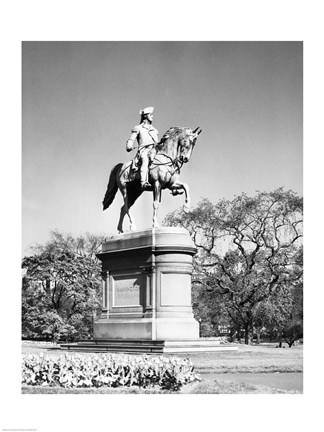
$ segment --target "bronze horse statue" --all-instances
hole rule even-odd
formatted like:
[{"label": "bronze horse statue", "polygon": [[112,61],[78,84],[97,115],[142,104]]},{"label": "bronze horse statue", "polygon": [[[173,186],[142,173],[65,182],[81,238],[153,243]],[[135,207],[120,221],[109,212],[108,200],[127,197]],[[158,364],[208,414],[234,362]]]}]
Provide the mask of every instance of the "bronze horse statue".
[{"label": "bronze horse statue", "polygon": [[[147,190],[153,191],[153,228],[159,227],[157,219],[157,211],[161,197],[161,191],[164,189],[169,189],[173,195],[185,193],[185,199],[184,210],[189,211],[190,203],[189,188],[187,184],[179,181],[180,171],[184,163],[188,163],[197,138],[202,130],[198,127],[193,132],[190,128],[182,127],[171,127],[163,136],[160,142],[156,144],[155,149],[156,153],[149,166],[148,180],[152,187]],[[126,214],[128,215],[131,231],[136,229],[134,221],[129,209],[143,192],[140,186],[140,175],[139,170],[134,169],[134,162],[132,160],[123,164],[119,163],[112,169],[103,202],[103,210],[107,209],[113,201],[118,189],[120,190],[124,200],[124,205],[121,207],[120,216],[117,229],[119,233],[123,233],[123,221]]]}]

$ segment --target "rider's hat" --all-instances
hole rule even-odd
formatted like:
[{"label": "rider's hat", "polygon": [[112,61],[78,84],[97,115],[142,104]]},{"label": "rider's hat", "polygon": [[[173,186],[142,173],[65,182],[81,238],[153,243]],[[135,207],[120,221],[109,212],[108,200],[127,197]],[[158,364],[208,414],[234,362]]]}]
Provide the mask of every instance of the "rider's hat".
[{"label": "rider's hat", "polygon": [[140,115],[151,114],[153,113],[154,109],[154,107],[147,107],[141,110],[140,111]]}]

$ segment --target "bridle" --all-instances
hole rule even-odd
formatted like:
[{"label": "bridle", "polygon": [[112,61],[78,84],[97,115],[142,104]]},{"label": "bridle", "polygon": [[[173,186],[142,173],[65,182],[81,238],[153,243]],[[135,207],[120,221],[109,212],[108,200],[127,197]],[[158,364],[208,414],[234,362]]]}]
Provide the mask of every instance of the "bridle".
[{"label": "bridle", "polygon": [[[178,171],[181,169],[184,163],[185,162],[180,159],[180,156],[176,156],[176,158],[173,158],[169,155],[163,152],[160,152],[155,155],[154,159],[151,164],[151,168],[162,166],[170,167],[175,166],[175,170],[172,172],[168,169],[172,176]],[[162,155],[170,160],[166,162],[160,162],[162,161],[155,162],[155,159],[156,161],[158,155]],[[178,141],[177,152],[178,155],[179,151],[179,147],[181,147],[180,141],[179,143]],[[195,143],[192,144],[192,150],[193,148]],[[160,144],[158,142],[157,146]]]},{"label": "bridle", "polygon": [[[175,172],[179,169],[181,169],[184,163],[185,162],[180,159],[179,153],[179,149],[184,144],[180,144],[181,140],[182,139],[178,140],[177,151],[177,155],[174,159],[169,155],[163,152],[160,152],[155,155],[154,160],[156,159],[158,155],[162,155],[166,157],[170,161],[166,162],[160,162],[162,161],[155,162],[153,160],[151,166],[159,166],[163,165],[168,166],[176,166],[176,170],[173,172]],[[195,145],[195,139],[191,144],[191,151],[194,149]],[[156,146],[158,148],[159,144],[161,144],[161,140]],[[194,136],[193,132],[191,135]]]}]

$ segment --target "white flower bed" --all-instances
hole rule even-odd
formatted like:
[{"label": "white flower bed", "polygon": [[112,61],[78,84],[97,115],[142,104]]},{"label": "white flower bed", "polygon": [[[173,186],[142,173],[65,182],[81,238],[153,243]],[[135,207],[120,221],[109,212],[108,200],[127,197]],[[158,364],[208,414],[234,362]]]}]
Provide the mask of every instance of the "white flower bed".
[{"label": "white flower bed", "polygon": [[170,358],[162,356],[117,356],[106,354],[91,354],[86,356],[65,354],[61,356],[53,356],[31,354],[23,356],[22,373],[22,383],[27,385],[58,386],[67,388],[78,387],[102,387],[135,386],[144,387],[157,386],[162,389],[177,390],[183,385],[201,379],[195,372],[190,359]]}]

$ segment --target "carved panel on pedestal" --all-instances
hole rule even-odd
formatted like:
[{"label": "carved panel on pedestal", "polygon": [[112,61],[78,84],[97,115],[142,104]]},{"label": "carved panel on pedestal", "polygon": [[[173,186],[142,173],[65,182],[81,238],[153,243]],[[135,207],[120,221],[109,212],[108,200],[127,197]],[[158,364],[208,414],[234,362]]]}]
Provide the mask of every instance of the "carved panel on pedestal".
[{"label": "carved panel on pedestal", "polygon": [[138,307],[142,306],[142,293],[145,287],[145,280],[144,275],[140,274],[136,275],[114,275],[112,278],[112,297],[113,301],[112,306],[113,308]]},{"label": "carved panel on pedestal", "polygon": [[160,272],[161,296],[161,301],[160,299],[161,306],[191,306],[191,274]]}]

